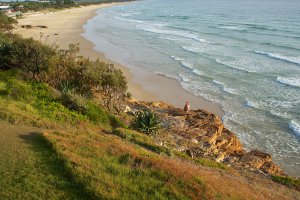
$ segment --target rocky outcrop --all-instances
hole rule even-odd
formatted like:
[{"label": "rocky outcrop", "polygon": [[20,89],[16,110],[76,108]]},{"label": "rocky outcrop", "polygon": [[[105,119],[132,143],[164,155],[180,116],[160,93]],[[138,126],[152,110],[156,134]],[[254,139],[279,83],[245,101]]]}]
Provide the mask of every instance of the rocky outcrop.
[{"label": "rocky outcrop", "polygon": [[224,125],[218,116],[207,112],[203,110],[196,110],[185,112],[181,109],[169,105],[163,102],[153,102],[131,101],[129,105],[132,111],[143,109],[150,109],[156,112],[159,117],[163,122],[164,134],[155,136],[157,143],[170,147],[182,152],[186,152],[191,158],[204,157],[233,166],[244,166],[247,168],[256,169],[266,173],[277,174],[283,175],[283,171],[274,163],[273,163],[270,155],[256,150],[250,152],[246,152],[237,136],[232,132],[225,128]]},{"label": "rocky outcrop", "polygon": [[283,171],[274,163],[272,161],[271,155],[268,154],[257,150],[253,150],[245,154],[241,157],[240,162],[241,163],[246,166],[252,168],[259,169],[267,173],[276,174],[283,174]]}]

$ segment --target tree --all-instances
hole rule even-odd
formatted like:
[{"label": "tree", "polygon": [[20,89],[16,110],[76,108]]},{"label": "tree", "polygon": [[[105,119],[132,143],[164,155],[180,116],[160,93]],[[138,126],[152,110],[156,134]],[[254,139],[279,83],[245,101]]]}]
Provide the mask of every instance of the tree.
[{"label": "tree", "polygon": [[101,94],[102,92],[103,103],[104,101],[104,106],[110,110],[114,109],[119,113],[125,106],[124,101],[126,97],[127,86],[127,82],[121,70],[117,69],[115,69],[113,65],[109,65],[102,75],[102,81],[100,89]]}]

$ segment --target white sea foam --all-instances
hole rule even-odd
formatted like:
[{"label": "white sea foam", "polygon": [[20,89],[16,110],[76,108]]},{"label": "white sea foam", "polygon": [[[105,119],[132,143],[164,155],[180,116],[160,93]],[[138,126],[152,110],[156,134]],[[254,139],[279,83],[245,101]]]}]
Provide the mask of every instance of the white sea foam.
[{"label": "white sea foam", "polygon": [[197,69],[195,69],[194,68],[193,73],[200,76],[204,75],[202,72]]},{"label": "white sea foam", "polygon": [[285,85],[288,85],[294,87],[300,87],[300,78],[290,77],[277,77],[276,81]]},{"label": "white sea foam", "polygon": [[300,136],[300,124],[293,120],[291,120],[289,124],[289,128],[293,131],[295,135]]},{"label": "white sea foam", "polygon": [[246,100],[246,105],[249,107],[255,108],[259,108],[259,103],[249,100]]},{"label": "white sea foam", "polygon": [[222,88],[222,92],[223,91],[227,93],[237,95],[238,93],[235,89],[227,87],[225,84],[219,81],[215,80],[213,80],[213,84],[214,83]]},{"label": "white sea foam", "polygon": [[218,85],[223,86],[225,85],[221,82],[216,80],[213,80],[213,84],[214,83]]},{"label": "white sea foam", "polygon": [[257,54],[265,55],[271,58],[287,62],[295,64],[300,65],[300,56],[294,57],[281,55],[279,54],[267,52],[261,51],[253,51]]},{"label": "white sea foam", "polygon": [[240,31],[247,30],[247,28],[245,28],[237,26],[221,26],[216,28],[221,29],[233,30]]},{"label": "white sea foam", "polygon": [[271,114],[275,116],[280,117],[287,119],[292,117],[293,116],[285,112],[282,112],[274,110],[270,110]]},{"label": "white sea foam", "polygon": [[154,24],[146,24],[144,25],[137,25],[136,27],[141,30],[148,32],[157,33],[155,34],[160,34],[171,35],[180,37],[187,38],[203,43],[209,43],[207,44],[211,43],[209,42],[205,39],[201,38],[196,34],[192,32],[185,31],[181,31],[168,29],[165,27],[164,28],[164,24],[158,24],[160,25]]},{"label": "white sea foam", "polygon": [[[233,69],[236,70],[252,73],[258,72],[254,69],[252,69],[249,67],[249,63],[245,62],[242,67],[241,65],[240,67],[240,65],[242,64],[237,61],[229,61],[223,60],[220,58],[215,59],[216,62],[220,64],[224,65]],[[247,66],[247,69],[244,68],[243,66]],[[242,62],[244,61],[239,61]]]},{"label": "white sea foam", "polygon": [[226,87],[224,85],[223,90],[223,91],[228,92],[226,93],[237,95],[238,93],[235,89]]},{"label": "white sea foam", "polygon": [[272,100],[268,100],[263,103],[265,107],[269,107],[284,108],[284,109],[291,108],[295,107],[300,101],[300,100],[288,101],[282,101],[271,99]]},{"label": "white sea foam", "polygon": [[182,62],[181,60],[181,64],[185,67],[190,69],[194,69],[191,63],[188,62],[183,60]]},{"label": "white sea foam", "polygon": [[[132,24],[147,24],[147,22],[146,21],[136,20],[126,18],[117,16],[114,16],[114,20],[115,19],[119,21],[123,21],[128,22]],[[154,24],[157,26],[162,26],[165,24]]]},{"label": "white sea foam", "polygon": [[200,48],[196,48],[189,46],[182,45],[181,47],[185,50],[189,52],[196,53],[200,53],[202,52],[198,49]]},{"label": "white sea foam", "polygon": [[187,77],[181,74],[179,74],[180,77],[182,82],[186,83],[190,83],[190,79]]},{"label": "white sea foam", "polygon": [[179,61],[181,64],[183,66],[189,69],[194,69],[191,63],[187,61],[182,58],[180,58],[175,56],[171,56],[175,61]]}]

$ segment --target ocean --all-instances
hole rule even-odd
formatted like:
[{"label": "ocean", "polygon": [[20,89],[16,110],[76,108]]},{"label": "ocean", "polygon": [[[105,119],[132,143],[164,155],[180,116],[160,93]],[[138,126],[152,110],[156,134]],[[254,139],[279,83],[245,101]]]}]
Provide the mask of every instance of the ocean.
[{"label": "ocean", "polygon": [[300,0],[200,0],[143,0],[119,5],[99,10],[94,18],[88,21],[84,27],[85,31],[84,36],[95,44],[97,50],[103,52],[107,57],[124,65],[136,67],[177,80],[184,89],[196,95],[219,104],[225,112],[223,119],[225,126],[237,134],[247,150],[258,149],[271,154],[274,160],[290,175],[300,176]]}]

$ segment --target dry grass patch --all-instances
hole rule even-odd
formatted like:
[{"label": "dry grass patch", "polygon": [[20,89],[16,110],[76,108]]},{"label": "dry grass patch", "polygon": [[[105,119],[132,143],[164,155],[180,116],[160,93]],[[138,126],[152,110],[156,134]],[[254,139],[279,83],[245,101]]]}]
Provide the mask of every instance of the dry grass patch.
[{"label": "dry grass patch", "polygon": [[91,131],[84,132],[78,131],[73,133],[72,132],[48,132],[44,133],[44,137],[51,142],[53,148],[65,162],[65,166],[76,181],[81,183],[90,194],[99,199],[203,199],[289,199],[292,193],[282,186],[274,184],[270,180],[264,179],[260,182],[253,183],[247,178],[241,176],[237,173],[232,173],[229,171],[222,171],[200,166],[184,160],[165,156],[159,155],[140,146],[112,135],[108,134],[98,133]]}]

